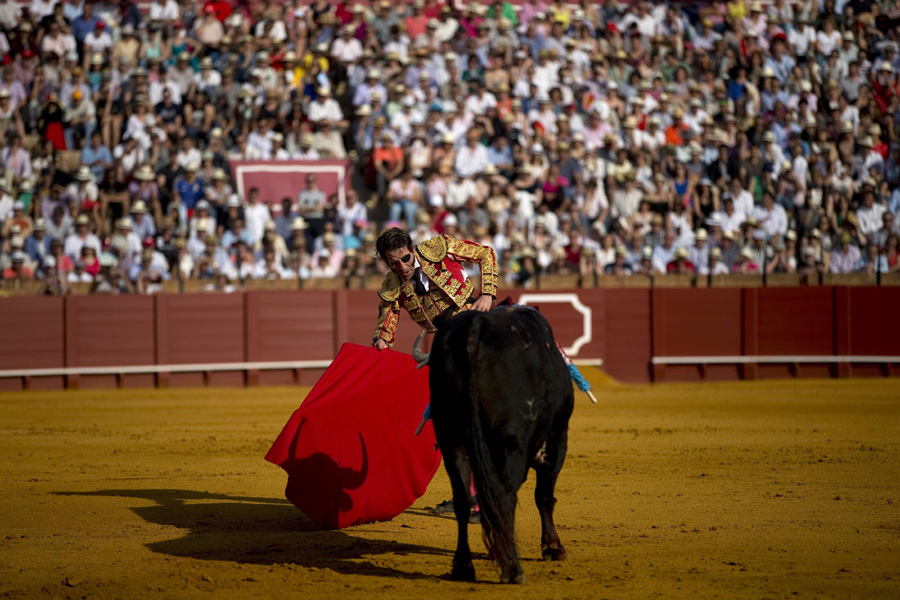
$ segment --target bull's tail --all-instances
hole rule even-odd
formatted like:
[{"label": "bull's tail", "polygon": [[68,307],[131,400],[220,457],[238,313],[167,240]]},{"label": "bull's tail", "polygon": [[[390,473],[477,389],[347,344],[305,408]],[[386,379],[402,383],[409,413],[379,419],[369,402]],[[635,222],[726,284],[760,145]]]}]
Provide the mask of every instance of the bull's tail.
[{"label": "bull's tail", "polygon": [[472,319],[467,339],[467,351],[472,369],[469,393],[472,429],[471,448],[467,449],[480,509],[484,543],[488,550],[489,556],[500,564],[501,568],[506,569],[518,563],[517,549],[515,535],[515,511],[516,495],[508,489],[497,469],[488,447],[482,425],[479,394],[484,394],[478,390],[478,370],[485,368],[478,361],[478,351],[481,344],[481,319]]}]

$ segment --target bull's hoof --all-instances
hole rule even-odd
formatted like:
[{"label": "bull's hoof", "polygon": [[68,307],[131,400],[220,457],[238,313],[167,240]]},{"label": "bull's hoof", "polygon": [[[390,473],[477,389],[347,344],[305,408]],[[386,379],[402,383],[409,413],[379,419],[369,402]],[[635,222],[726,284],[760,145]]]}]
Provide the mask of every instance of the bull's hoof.
[{"label": "bull's hoof", "polygon": [[461,581],[472,582],[476,581],[476,576],[474,567],[472,563],[468,561],[468,563],[461,565],[454,564],[451,570],[450,578],[455,581]]},{"label": "bull's hoof", "polygon": [[518,584],[522,585],[526,583],[526,576],[520,564],[516,564],[512,570],[504,568],[501,573],[500,582],[503,583]]},{"label": "bull's hoof", "polygon": [[555,561],[559,561],[566,560],[568,556],[567,552],[564,548],[560,546],[559,548],[547,548],[543,549],[542,554],[542,558],[546,561],[550,560]]}]

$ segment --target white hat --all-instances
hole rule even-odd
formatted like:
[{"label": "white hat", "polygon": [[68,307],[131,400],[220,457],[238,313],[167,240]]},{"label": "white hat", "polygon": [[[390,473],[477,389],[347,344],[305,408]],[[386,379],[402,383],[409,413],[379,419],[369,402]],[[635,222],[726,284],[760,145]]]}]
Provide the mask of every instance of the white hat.
[{"label": "white hat", "polygon": [[91,181],[94,177],[87,165],[81,165],[78,170],[74,178],[79,181]]},{"label": "white hat", "polygon": [[444,226],[458,226],[458,220],[456,216],[451,213],[444,218],[442,222]]}]

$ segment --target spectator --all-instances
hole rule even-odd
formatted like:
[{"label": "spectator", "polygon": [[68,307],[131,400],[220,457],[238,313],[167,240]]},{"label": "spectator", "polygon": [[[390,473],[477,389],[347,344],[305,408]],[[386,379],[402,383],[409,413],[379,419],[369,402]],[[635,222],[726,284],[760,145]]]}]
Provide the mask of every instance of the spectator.
[{"label": "spectator", "polygon": [[23,281],[33,279],[34,275],[33,270],[24,264],[26,256],[24,252],[17,250],[12,253],[11,258],[11,266],[3,270],[3,279],[7,281]]},{"label": "spectator", "polygon": [[851,273],[855,271],[860,264],[862,257],[858,248],[852,244],[852,237],[849,233],[845,232],[840,235],[838,242],[840,243],[831,251],[830,268],[830,273],[842,274]]},{"label": "spectator", "polygon": [[73,260],[81,259],[82,253],[82,248],[87,245],[93,248],[96,254],[100,254],[101,246],[99,238],[93,233],[89,229],[91,221],[88,215],[81,213],[75,220],[75,231],[65,239],[64,248],[64,252]]},{"label": "spectator", "polygon": [[248,197],[248,203],[244,210],[244,216],[245,222],[249,236],[249,245],[255,244],[262,238],[266,224],[271,220],[271,214],[266,203],[261,202],[258,188],[253,187],[249,190]]}]

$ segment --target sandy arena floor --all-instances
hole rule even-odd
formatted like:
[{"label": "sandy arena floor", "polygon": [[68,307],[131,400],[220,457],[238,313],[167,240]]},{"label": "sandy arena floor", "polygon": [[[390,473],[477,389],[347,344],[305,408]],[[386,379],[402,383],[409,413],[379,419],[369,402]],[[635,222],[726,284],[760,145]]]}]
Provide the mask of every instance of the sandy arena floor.
[{"label": "sandy arena floor", "polygon": [[598,388],[599,405],[593,406],[579,393],[570,430],[570,452],[557,489],[557,522],[571,558],[565,563],[539,561],[539,521],[532,501],[533,477],[521,490],[517,533],[529,584],[522,588],[500,587],[477,534],[473,545],[480,584],[446,581],[456,537],[454,522],[425,510],[450,495],[445,473],[441,468],[425,496],[396,520],[338,531],[319,531],[282,497],[286,475],[262,457],[303,394],[298,389],[136,391],[0,394],[0,538],[0,596],[15,598],[261,598],[316,597],[463,598],[477,590],[480,598],[899,598],[900,590],[900,381],[857,380],[646,386],[608,385]]}]

